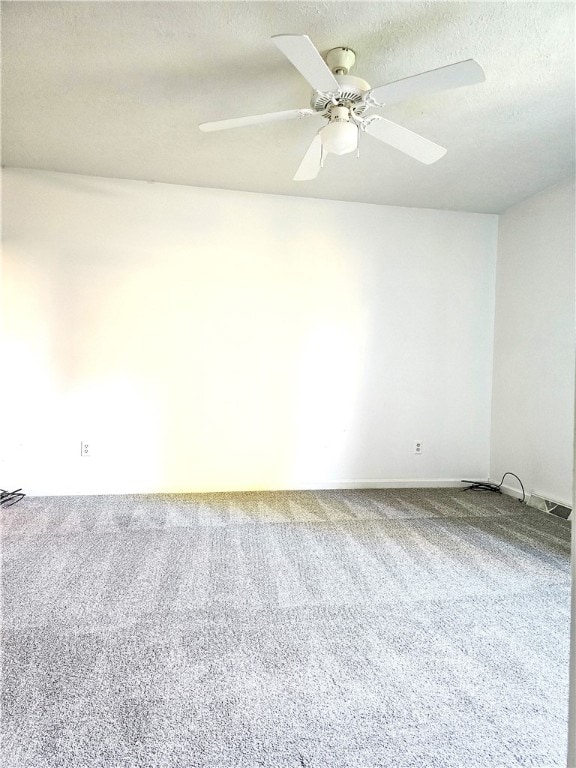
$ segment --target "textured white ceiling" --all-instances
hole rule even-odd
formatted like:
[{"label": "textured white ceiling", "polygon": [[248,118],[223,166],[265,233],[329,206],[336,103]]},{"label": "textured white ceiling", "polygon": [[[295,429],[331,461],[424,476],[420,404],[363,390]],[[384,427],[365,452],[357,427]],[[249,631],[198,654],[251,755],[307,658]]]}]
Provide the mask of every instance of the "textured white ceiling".
[{"label": "textured white ceiling", "polygon": [[[2,7],[3,165],[191,185],[394,205],[498,212],[574,172],[574,3],[541,2],[128,2],[6,2]],[[356,73],[374,86],[467,58],[475,58],[486,71],[487,83],[421,98],[387,108],[380,113],[448,148],[447,156],[427,167],[364,135],[360,156],[329,157],[317,181],[292,182],[293,175],[318,126],[317,118],[203,134],[196,127],[202,121],[308,106],[310,87],[269,39],[279,33],[308,34],[322,53],[341,44],[357,51]]]}]

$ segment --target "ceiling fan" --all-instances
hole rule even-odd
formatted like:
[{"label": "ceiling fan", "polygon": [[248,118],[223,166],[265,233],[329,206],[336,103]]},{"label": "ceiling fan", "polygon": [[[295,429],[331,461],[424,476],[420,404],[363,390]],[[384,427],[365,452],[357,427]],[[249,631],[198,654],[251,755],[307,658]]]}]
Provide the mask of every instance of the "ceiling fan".
[{"label": "ceiling fan", "polygon": [[295,175],[294,181],[315,179],[327,154],[343,155],[358,150],[358,139],[360,131],[397,149],[425,164],[436,162],[446,153],[446,149],[423,137],[377,114],[364,116],[369,109],[396,103],[415,97],[444,90],[483,82],[486,74],[473,58],[373,88],[363,79],[347,74],[355,62],[355,51],[345,47],[334,48],[327,53],[325,61],[307,35],[276,35],[271,38],[279,49],[313,87],[310,107],[203,123],[198,126],[202,131],[209,132],[256,124],[312,117],[322,117],[329,120],[316,134]]}]

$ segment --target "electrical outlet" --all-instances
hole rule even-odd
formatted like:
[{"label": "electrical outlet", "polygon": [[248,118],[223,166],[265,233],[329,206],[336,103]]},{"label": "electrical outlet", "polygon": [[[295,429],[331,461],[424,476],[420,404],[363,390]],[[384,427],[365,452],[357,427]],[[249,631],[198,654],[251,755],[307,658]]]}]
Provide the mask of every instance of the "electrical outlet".
[{"label": "electrical outlet", "polygon": [[88,457],[92,455],[91,450],[91,444],[86,442],[81,442],[81,456],[86,457]]},{"label": "electrical outlet", "polygon": [[422,454],[423,446],[422,442],[420,441],[415,441],[414,446],[414,454],[418,455]]}]

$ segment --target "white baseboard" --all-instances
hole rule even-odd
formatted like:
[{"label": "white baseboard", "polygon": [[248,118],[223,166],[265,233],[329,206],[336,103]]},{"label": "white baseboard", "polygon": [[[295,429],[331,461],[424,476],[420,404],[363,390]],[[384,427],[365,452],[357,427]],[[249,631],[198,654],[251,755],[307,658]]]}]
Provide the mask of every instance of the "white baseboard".
[{"label": "white baseboard", "polygon": [[465,487],[460,479],[409,479],[405,480],[395,479],[386,480],[380,479],[346,479],[348,480],[336,481],[316,482],[300,486],[296,486],[285,490],[305,490],[358,489],[384,489],[388,488],[392,489],[411,488],[438,488]]},{"label": "white baseboard", "polygon": [[564,503],[555,499],[550,498],[548,495],[544,496],[540,494],[535,493],[527,495],[527,504],[542,511],[550,512],[557,507],[561,507],[572,510],[572,505]]},{"label": "white baseboard", "polygon": [[[532,491],[526,490],[525,494],[526,498],[526,503],[529,504],[532,496],[543,499],[563,507],[570,509],[572,509],[572,502],[567,502],[552,498],[547,495],[544,496]],[[504,485],[501,488],[502,493],[511,496],[515,498],[522,499],[522,490],[518,488]]]},{"label": "white baseboard", "polygon": [[[508,495],[521,500],[523,495],[522,490],[517,488],[503,485],[501,487],[501,492],[506,495]],[[529,498],[529,493],[526,491],[526,498]]]},{"label": "white baseboard", "polygon": [[368,489],[437,488],[466,488],[460,479],[369,479],[356,479],[313,481],[290,484],[280,484],[276,486],[265,488],[261,487],[227,488],[223,487],[207,489],[190,488],[185,490],[181,488],[177,490],[164,488],[160,489],[133,489],[95,490],[91,487],[81,491],[63,488],[57,492],[52,488],[48,490],[34,488],[26,495],[31,497],[42,496],[116,495],[164,494],[169,493],[214,493],[219,492],[282,491],[325,490]]}]

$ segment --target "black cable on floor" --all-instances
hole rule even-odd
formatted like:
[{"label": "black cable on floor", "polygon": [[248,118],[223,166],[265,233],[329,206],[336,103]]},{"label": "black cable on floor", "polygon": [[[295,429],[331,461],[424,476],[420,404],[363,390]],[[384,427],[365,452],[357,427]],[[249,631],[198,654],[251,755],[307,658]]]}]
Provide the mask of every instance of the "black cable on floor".
[{"label": "black cable on floor", "polygon": [[4,506],[8,507],[18,503],[21,499],[25,497],[25,493],[23,493],[21,488],[14,491],[7,491],[0,488],[0,506]]},{"label": "black cable on floor", "polygon": [[506,472],[503,476],[501,482],[498,484],[487,482],[473,481],[463,480],[460,482],[470,483],[469,487],[462,490],[485,491],[489,491],[497,493],[501,493],[501,489],[504,479],[507,475],[511,475],[517,479],[522,489],[522,496],[521,503],[525,501],[525,490],[521,480],[517,475],[511,472]]}]

